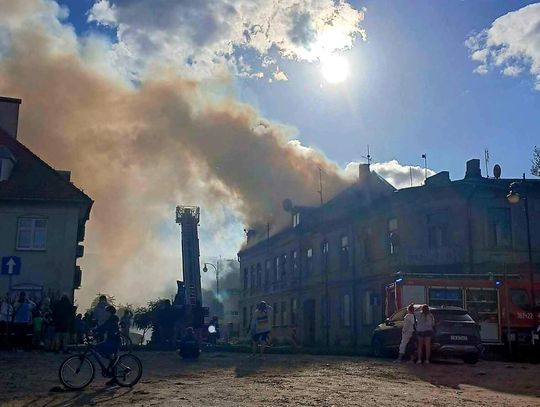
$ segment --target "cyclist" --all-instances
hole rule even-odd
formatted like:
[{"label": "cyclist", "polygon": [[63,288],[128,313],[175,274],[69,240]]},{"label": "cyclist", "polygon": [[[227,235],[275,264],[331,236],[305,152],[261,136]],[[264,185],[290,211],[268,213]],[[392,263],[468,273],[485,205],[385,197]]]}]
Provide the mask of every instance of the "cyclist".
[{"label": "cyclist", "polygon": [[[105,337],[104,341],[100,342],[95,346],[95,350],[104,357],[109,359],[108,371],[110,371],[116,360],[116,356],[120,348],[121,344],[119,325],[119,319],[116,315],[116,308],[109,304],[105,309],[105,314],[107,318],[104,323],[103,323],[94,330],[94,334],[100,337]],[[107,382],[107,385],[115,384],[116,380],[113,378]]]}]

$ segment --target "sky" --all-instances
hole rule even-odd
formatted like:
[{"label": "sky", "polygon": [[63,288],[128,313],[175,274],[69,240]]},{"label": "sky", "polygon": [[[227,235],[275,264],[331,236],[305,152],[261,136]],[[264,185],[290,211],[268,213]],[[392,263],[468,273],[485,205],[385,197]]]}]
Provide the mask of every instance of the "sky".
[{"label": "sky", "polygon": [[529,171],[533,147],[540,143],[540,3],[520,1],[219,0],[28,0],[24,2],[0,0],[0,94],[23,98],[20,139],[54,167],[73,169],[73,180],[96,200],[87,230],[84,283],[78,299],[83,303],[98,291],[123,290],[116,297],[132,302],[134,287],[152,285],[150,296],[171,294],[166,286],[179,275],[179,228],[173,221],[174,207],[179,203],[202,205],[201,250],[203,259],[234,258],[243,241],[243,228],[271,222],[275,231],[283,226],[282,198],[291,198],[298,204],[318,204],[318,167],[322,168],[328,198],[354,180],[357,162],[364,162],[369,144],[374,169],[399,188],[409,186],[409,171],[413,172],[415,185],[423,183],[423,154],[427,155],[429,174],[447,169],[453,179],[463,178],[467,159],[484,157],[484,150],[489,148],[490,168],[500,163],[504,177],[518,177]]},{"label": "sky", "polygon": [[[265,117],[294,126],[298,131],[298,138],[305,144],[318,147],[331,159],[343,166],[352,161],[361,161],[366,154],[368,143],[375,162],[385,162],[395,159],[404,164],[423,166],[422,154],[427,153],[429,167],[436,171],[449,170],[453,178],[462,178],[466,159],[484,157],[484,150],[488,147],[491,161],[489,171],[496,162],[502,165],[504,176],[518,176],[529,171],[532,148],[540,142],[540,92],[534,89],[535,77],[525,72],[515,77],[501,74],[502,67],[493,67],[485,74],[474,73],[479,64],[470,57],[471,51],[465,44],[468,38],[489,28],[496,19],[535,2],[523,1],[376,1],[349,1],[356,10],[365,10],[361,27],[366,30],[367,40],[357,37],[351,49],[343,52],[350,64],[350,76],[345,82],[335,85],[326,83],[321,76],[319,63],[313,62],[284,60],[280,68],[287,75],[288,81],[238,77],[234,79],[239,98],[257,107]],[[60,2],[70,8],[69,20],[82,35],[90,30],[101,29],[108,35],[114,36],[113,31],[88,22],[88,11],[94,3],[89,0],[66,0]],[[538,48],[539,35],[537,30],[535,40]]]}]

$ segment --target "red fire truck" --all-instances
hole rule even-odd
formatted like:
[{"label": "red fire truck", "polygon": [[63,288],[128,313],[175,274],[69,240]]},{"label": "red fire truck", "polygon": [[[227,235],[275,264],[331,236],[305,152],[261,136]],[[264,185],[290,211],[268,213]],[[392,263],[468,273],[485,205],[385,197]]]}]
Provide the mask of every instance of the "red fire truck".
[{"label": "red fire truck", "polygon": [[[457,306],[467,309],[472,318],[481,325],[481,336],[483,343],[495,345],[506,343],[525,345],[540,345],[533,311],[530,279],[517,274],[498,275],[492,274],[477,275],[467,274],[444,275],[423,273],[419,274],[398,273],[394,282],[385,286],[386,316],[390,317],[395,311],[404,307],[411,303],[422,304],[426,303],[432,306]],[[537,315],[536,323],[540,323],[540,282],[535,282],[535,295]]]}]

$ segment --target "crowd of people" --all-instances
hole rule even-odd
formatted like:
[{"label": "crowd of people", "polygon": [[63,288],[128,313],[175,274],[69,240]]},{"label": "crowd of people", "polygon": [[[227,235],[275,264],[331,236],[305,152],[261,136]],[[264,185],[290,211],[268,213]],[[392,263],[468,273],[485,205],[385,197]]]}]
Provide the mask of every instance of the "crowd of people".
[{"label": "crowd of people", "polygon": [[[98,303],[94,308],[84,313],[77,313],[77,308],[67,295],[55,296],[46,296],[40,299],[32,298],[23,291],[14,296],[7,293],[0,301],[0,349],[29,350],[35,349],[67,353],[69,344],[81,344],[88,333],[104,324],[110,318],[106,307],[110,306],[105,295],[100,297]],[[133,315],[130,310],[125,310],[123,315],[119,321],[119,328],[124,335],[129,336],[129,332]]]}]

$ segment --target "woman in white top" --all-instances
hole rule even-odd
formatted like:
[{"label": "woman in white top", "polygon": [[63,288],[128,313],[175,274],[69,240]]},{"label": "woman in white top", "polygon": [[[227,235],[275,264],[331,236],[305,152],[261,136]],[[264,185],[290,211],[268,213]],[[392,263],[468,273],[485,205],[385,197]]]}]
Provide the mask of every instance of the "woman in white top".
[{"label": "woman in white top", "polygon": [[435,320],[432,313],[431,313],[428,305],[424,304],[422,307],[421,312],[417,317],[417,324],[416,329],[418,341],[418,359],[416,363],[419,364],[422,362],[422,356],[424,345],[425,347],[425,363],[428,364],[430,363],[431,350],[431,338],[434,333]]}]

